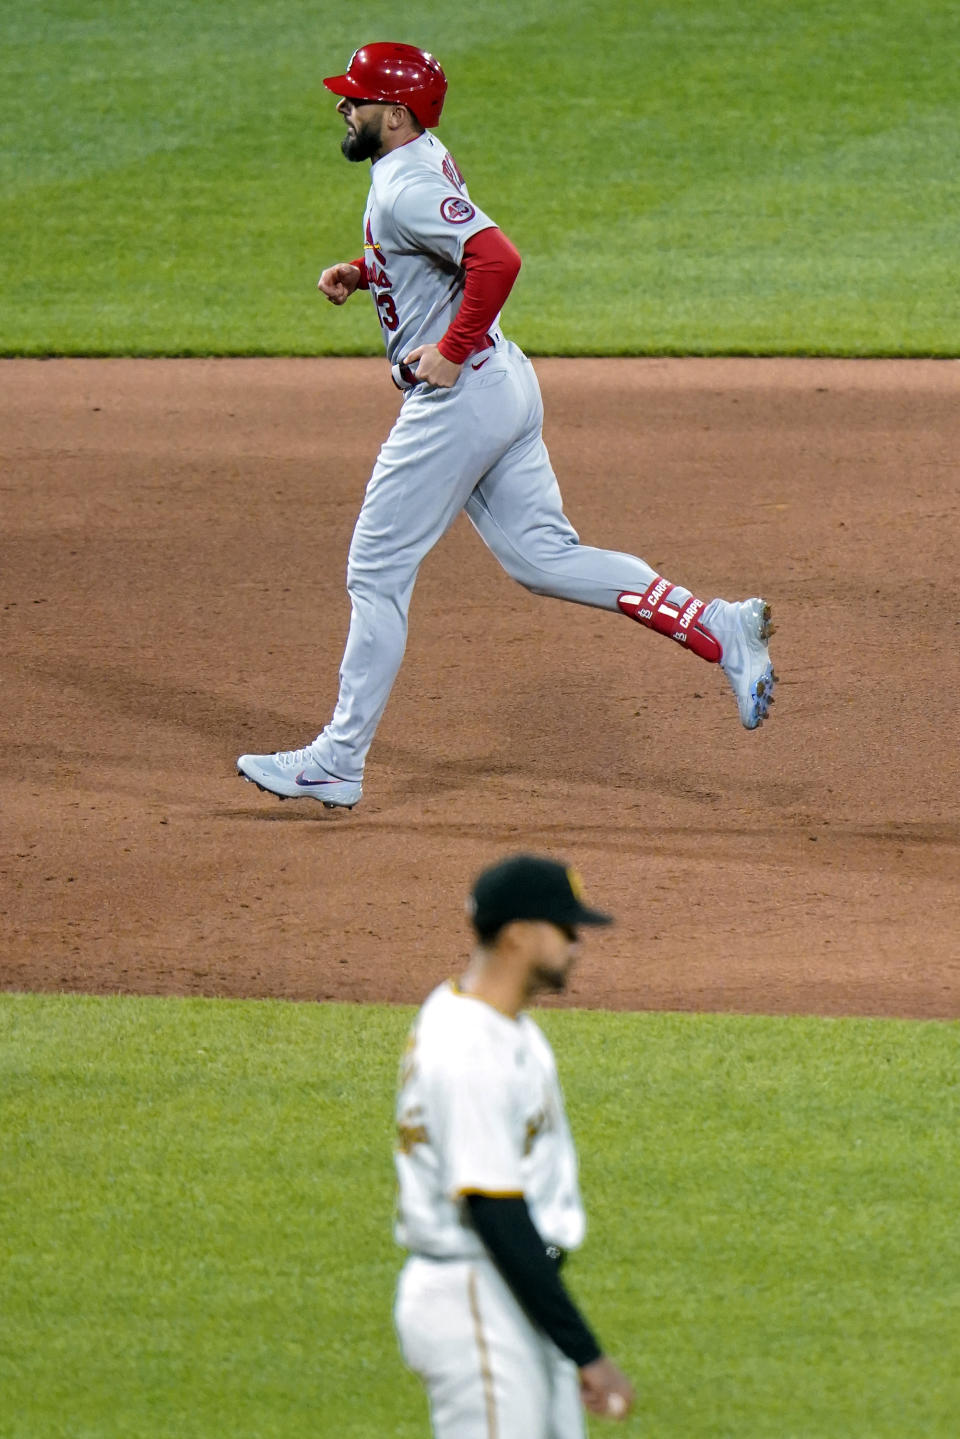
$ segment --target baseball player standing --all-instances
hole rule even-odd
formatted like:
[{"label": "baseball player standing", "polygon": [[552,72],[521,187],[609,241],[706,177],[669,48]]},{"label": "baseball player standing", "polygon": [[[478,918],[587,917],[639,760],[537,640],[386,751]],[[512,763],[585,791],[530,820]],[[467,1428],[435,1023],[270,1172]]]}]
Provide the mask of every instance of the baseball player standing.
[{"label": "baseball player standing", "polygon": [[404,654],[410,600],[420,564],[462,509],[508,573],[532,592],[625,614],[723,669],[733,689],[744,727],[755,730],[767,716],[776,682],[769,655],[770,607],[763,599],[702,601],[631,555],[585,547],[564,514],[560,492],[542,437],[543,408],[531,362],[499,329],[499,315],[520,269],[520,256],[509,240],[472,200],[452,155],[431,132],[440,119],[447,81],[435,57],[408,44],[376,43],[357,49],[345,74],[326,79],[347,129],[341,147],[349,161],[371,161],[371,186],[363,219],[363,257],[323,270],[318,289],[340,306],[358,289],[369,291],[381,326],[394,381],[405,394],[400,413],[375,463],[350,546],[347,571],[351,616],[334,716],[318,737],[301,749],[238,757],[239,774],[279,797],[311,797],[330,807],[353,807],[361,797],[365,760]]},{"label": "baseball player standing", "polygon": [[397,1107],[398,1242],[409,1251],[397,1288],[395,1319],[403,1357],[427,1388],[435,1439],[582,1439],[584,1406],[594,1413],[623,1419],[634,1401],[631,1385],[601,1348],[560,1278],[565,1254],[581,1245],[585,1229],[575,1153],[552,1052],[543,1032],[522,1010],[537,992],[562,992],[576,955],[578,926],[608,924],[610,917],[585,906],[577,874],[552,860],[519,854],[481,873],[472,889],[471,917],[478,944],[462,978],[433,990],[415,1020],[402,1065]]}]

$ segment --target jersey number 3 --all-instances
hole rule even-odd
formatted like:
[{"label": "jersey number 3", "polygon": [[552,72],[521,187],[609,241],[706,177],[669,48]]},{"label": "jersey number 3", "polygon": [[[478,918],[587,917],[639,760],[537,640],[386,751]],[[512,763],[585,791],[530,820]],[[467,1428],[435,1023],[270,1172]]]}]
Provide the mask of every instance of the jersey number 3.
[{"label": "jersey number 3", "polygon": [[376,301],[381,325],[390,332],[396,331],[399,325],[399,319],[394,300],[391,294],[387,292],[382,292],[377,295]]}]

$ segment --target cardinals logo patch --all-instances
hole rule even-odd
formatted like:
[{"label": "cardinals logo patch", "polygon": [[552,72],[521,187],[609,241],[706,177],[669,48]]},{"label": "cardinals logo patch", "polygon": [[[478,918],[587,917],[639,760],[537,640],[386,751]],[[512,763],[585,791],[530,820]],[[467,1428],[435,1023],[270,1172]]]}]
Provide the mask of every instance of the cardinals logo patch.
[{"label": "cardinals logo patch", "polygon": [[476,209],[465,199],[459,196],[449,196],[441,203],[440,210],[441,216],[448,222],[452,224],[463,224],[468,222],[476,216]]}]

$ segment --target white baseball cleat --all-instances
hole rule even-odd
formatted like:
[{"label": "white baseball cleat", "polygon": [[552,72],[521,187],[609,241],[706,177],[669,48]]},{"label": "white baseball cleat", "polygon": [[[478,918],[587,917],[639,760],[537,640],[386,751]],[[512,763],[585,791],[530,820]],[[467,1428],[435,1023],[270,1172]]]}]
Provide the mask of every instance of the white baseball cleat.
[{"label": "white baseball cleat", "polygon": [[768,716],[776,680],[767,643],[774,630],[771,620],[771,606],[761,598],[755,597],[739,602],[730,602],[717,598],[706,606],[702,614],[702,623],[716,638],[722,649],[720,664],[730,683],[737,701],[742,724],[748,729],[757,729]]},{"label": "white baseball cleat", "polygon": [[301,749],[264,755],[241,755],[237,761],[237,769],[241,777],[255,784],[262,790],[276,795],[282,799],[308,797],[319,801],[327,808],[352,808],[362,798],[362,785],[360,781],[348,781],[331,775],[316,763],[310,746]]}]

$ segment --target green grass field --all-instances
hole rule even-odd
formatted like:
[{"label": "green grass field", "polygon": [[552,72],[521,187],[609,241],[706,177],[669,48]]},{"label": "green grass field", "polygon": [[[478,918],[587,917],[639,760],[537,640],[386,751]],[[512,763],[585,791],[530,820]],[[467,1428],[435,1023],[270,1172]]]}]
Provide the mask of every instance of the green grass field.
[{"label": "green grass field", "polygon": [[[399,1256],[390,1237],[393,1183],[390,1143],[394,1074],[410,1011],[374,1007],[0,995],[0,1435],[5,1439],[260,1439],[310,1435],[328,1439],[425,1438],[428,1431],[420,1386],[400,1367],[389,1312]],[[617,1432],[684,1439],[942,1439],[955,1435],[960,1402],[960,1243],[956,1157],[960,1025],[568,1012],[541,1015],[557,1052],[580,1153],[591,1234],[568,1271],[572,1288],[641,1393],[637,1417]]]},{"label": "green grass field", "polygon": [[[372,307],[361,299],[337,311],[314,293],[322,265],[357,254],[367,175],[339,155],[340,124],[320,83],[365,39],[396,37],[436,50],[452,83],[441,136],[454,150],[477,200],[518,243],[526,263],[504,319],[509,333],[534,353],[960,354],[956,248],[959,4],[915,0],[666,0],[663,4],[412,0],[402,9],[374,0],[358,13],[281,0],[31,0],[0,17],[0,355],[381,353]],[[391,1242],[393,1078],[410,1012],[388,1008],[0,995],[0,1439],[424,1439],[424,1398],[397,1356],[389,1311],[399,1257]],[[557,1051],[581,1154],[591,1236],[567,1274],[601,1336],[639,1387],[638,1415],[618,1433],[682,1439],[954,1439],[960,1410],[959,1025],[598,1013],[569,1011],[542,1016]]]},{"label": "green grass field", "polygon": [[518,243],[526,262],[504,322],[520,344],[540,353],[960,354],[960,288],[956,283],[959,5],[921,0],[668,0],[662,4],[583,4],[581,0],[478,0],[470,6],[413,0],[402,9],[374,0],[361,12],[327,11],[297,0],[37,0],[5,9],[0,30],[0,118],[6,138],[0,163],[0,354],[380,353],[379,331],[365,296],[337,312],[314,293],[320,268],[358,253],[367,168],[347,165],[338,151],[342,128],[320,78],[343,68],[357,43],[393,36],[436,50],[452,84],[441,133],[460,161],[476,199]]}]

